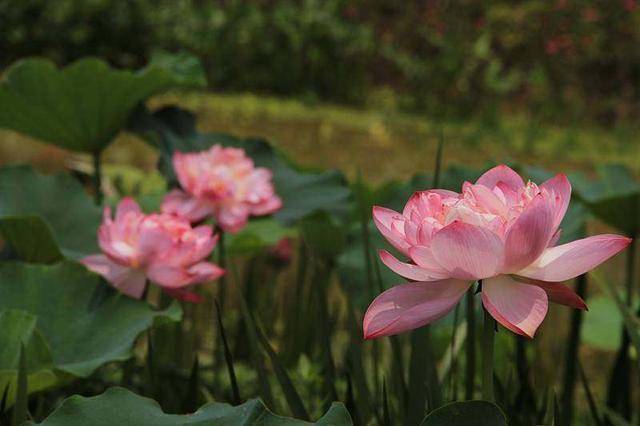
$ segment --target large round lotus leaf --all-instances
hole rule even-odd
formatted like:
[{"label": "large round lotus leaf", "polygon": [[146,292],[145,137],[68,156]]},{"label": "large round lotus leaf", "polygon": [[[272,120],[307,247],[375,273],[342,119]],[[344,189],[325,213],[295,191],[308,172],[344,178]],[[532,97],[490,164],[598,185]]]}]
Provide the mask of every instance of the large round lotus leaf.
[{"label": "large round lotus leaf", "polygon": [[[0,311],[15,310],[23,311],[36,318],[35,329],[49,349],[53,371],[85,378],[104,363],[130,358],[135,340],[140,333],[151,326],[156,321],[178,321],[182,315],[178,305],[174,304],[162,311],[155,310],[145,302],[132,299],[109,289],[99,276],[90,272],[82,264],[66,261],[52,265],[28,264],[13,262],[0,264]],[[5,356],[9,359],[11,354]]]},{"label": "large round lotus leaf", "polygon": [[621,165],[607,165],[598,168],[598,180],[591,181],[578,174],[572,176],[572,182],[575,191],[593,213],[603,221],[630,236],[640,235],[640,183],[632,174],[629,169]]},{"label": "large round lotus leaf", "polygon": [[464,402],[456,402],[448,404],[433,411],[427,415],[420,426],[467,426],[471,425],[478,426],[507,426],[506,418],[498,406],[488,401],[466,401]]},{"label": "large round lotus leaf", "polygon": [[0,355],[0,392],[4,393],[4,389],[8,389],[7,398],[8,406],[13,404],[17,387],[17,376],[21,346],[24,346],[27,363],[27,380],[29,393],[45,389],[55,384],[58,379],[53,370],[53,363],[50,349],[43,336],[36,328],[37,317],[25,311],[9,309],[0,311]]},{"label": "large round lotus leaf", "polygon": [[273,179],[276,191],[283,201],[283,208],[274,214],[275,219],[286,225],[290,225],[307,215],[317,210],[325,211],[335,218],[345,219],[351,208],[351,192],[346,183],[344,176],[339,171],[324,171],[304,170],[296,167],[284,157],[285,156],[263,139],[242,139],[222,134],[200,134],[196,132],[194,115],[186,111],[171,106],[152,113],[140,113],[133,122],[133,130],[153,140],[161,152],[159,168],[169,181],[175,184],[175,176],[171,163],[171,158],[174,152],[193,152],[207,149],[216,144],[243,148],[254,161],[257,166],[268,168],[273,171]]},{"label": "large round lotus leaf", "polygon": [[[307,422],[278,416],[272,413],[258,400],[251,400],[235,407],[221,403],[208,403],[193,414],[182,415],[165,414],[155,401],[137,395],[124,388],[109,388],[104,394],[90,398],[79,396],[73,396],[65,400],[60,407],[40,424],[44,426],[83,426],[87,425],[98,426],[122,425],[141,426],[208,425],[298,426],[311,425]],[[349,413],[341,403],[334,403],[326,414],[314,424],[319,425],[346,426],[352,424]]]},{"label": "large round lotus leaf", "polygon": [[171,68],[153,65],[136,72],[114,69],[105,62],[95,58],[82,59],[62,69],[58,69],[50,60],[30,58],[17,62],[8,69],[0,86],[0,128],[11,129],[67,149],[88,152],[100,152],[125,125],[133,109],[141,102],[151,96],[167,89],[185,83],[183,74],[174,75],[175,64],[171,62]]},{"label": "large round lotus leaf", "polygon": [[60,260],[63,256],[73,259],[78,259],[88,254],[98,252],[97,241],[97,231],[101,218],[101,211],[91,200],[84,191],[81,185],[70,176],[61,174],[48,176],[37,173],[27,166],[0,168],[0,232],[4,238],[14,249],[21,259],[31,262],[50,262]]}]

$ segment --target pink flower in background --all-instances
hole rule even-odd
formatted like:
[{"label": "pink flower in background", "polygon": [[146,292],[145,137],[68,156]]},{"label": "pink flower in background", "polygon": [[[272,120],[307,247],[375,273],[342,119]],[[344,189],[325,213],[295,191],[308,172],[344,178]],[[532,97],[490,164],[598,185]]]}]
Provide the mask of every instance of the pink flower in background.
[{"label": "pink flower in background", "polygon": [[250,216],[269,215],[282,207],[281,199],[276,195],[272,181],[272,172],[265,168],[255,167],[253,162],[241,148],[225,148],[217,144],[207,151],[192,153],[184,153],[176,152],[173,157],[173,165],[182,190],[171,191],[163,201],[161,208],[162,212],[184,217],[193,223],[198,222],[208,217],[214,217],[219,227],[228,232],[237,232],[245,226]]},{"label": "pink flower in background", "polygon": [[137,204],[132,198],[124,198],[117,206],[115,220],[111,216],[111,208],[105,208],[103,222],[98,231],[99,245],[104,254],[89,255],[80,261],[91,270],[101,275],[118,290],[134,298],[142,298],[147,279],[157,284],[166,292],[174,297],[193,302],[199,301],[199,296],[187,290],[189,286],[213,280],[223,275],[224,271],[216,265],[202,260],[211,253],[217,242],[217,236],[212,236],[212,228],[208,226],[200,226],[193,228],[187,220],[169,215],[161,214],[143,214]]},{"label": "pink flower in background", "polygon": [[558,175],[539,186],[531,182],[525,184],[520,176],[507,166],[502,165],[485,172],[474,185],[466,181],[460,194],[445,190],[431,190],[414,193],[401,213],[381,207],[373,207],[373,217],[378,229],[397,250],[410,259],[408,263],[399,260],[387,251],[379,252],[383,263],[398,274],[414,282],[398,285],[380,294],[369,307],[364,318],[364,338],[374,338],[399,333],[426,325],[446,315],[459,301],[475,280],[482,280],[482,302],[487,311],[501,324],[515,333],[532,337],[546,315],[549,301],[581,309],[586,309],[585,303],[562,282],[578,276],[594,268],[626,247],[632,239],[610,234],[593,236],[556,246],[560,233],[559,226],[570,202],[571,186],[565,175]]}]

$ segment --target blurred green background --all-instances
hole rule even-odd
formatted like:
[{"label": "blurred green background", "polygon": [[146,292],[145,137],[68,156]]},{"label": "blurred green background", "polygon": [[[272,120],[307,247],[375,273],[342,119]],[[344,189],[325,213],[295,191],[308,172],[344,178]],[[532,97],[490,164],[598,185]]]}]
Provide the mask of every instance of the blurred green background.
[{"label": "blurred green background", "polygon": [[[403,178],[431,166],[437,140],[442,132],[447,142],[445,162],[481,166],[488,162],[523,161],[557,170],[568,167],[591,171],[597,162],[620,162],[640,171],[640,143],[637,129],[640,104],[640,6],[633,0],[485,2],[345,0],[252,1],[144,0],[0,0],[0,68],[26,56],[46,56],[62,66],[89,54],[101,57],[118,67],[137,68],[147,63],[152,53],[160,49],[194,54],[204,63],[210,93],[158,98],[157,103],[172,102],[196,110],[202,130],[266,136],[285,149],[295,159],[310,166],[337,166],[351,176],[360,168],[368,179],[380,182],[391,177]],[[66,153],[30,143],[12,133],[3,135],[0,163],[31,161],[46,168],[56,168],[69,162]],[[151,169],[156,159],[145,149],[120,148],[117,143],[107,153],[106,161],[124,161]]]}]

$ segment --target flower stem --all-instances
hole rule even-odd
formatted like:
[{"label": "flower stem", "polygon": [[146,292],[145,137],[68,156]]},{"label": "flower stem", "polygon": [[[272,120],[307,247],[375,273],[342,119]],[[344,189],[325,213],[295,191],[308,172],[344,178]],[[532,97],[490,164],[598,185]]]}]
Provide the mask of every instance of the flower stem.
[{"label": "flower stem", "polygon": [[494,400],[493,384],[493,361],[495,326],[495,321],[486,309],[484,307],[484,319],[482,341],[482,396],[483,400],[492,401]]},{"label": "flower stem", "polygon": [[101,205],[103,200],[102,183],[102,179],[101,160],[100,158],[101,152],[97,151],[92,154],[94,170],[93,177],[94,195],[96,204]]},{"label": "flower stem", "polygon": [[476,321],[475,316],[474,289],[472,288],[467,292],[466,299],[467,333],[466,347],[465,396],[465,400],[471,400],[473,397],[476,373]]}]

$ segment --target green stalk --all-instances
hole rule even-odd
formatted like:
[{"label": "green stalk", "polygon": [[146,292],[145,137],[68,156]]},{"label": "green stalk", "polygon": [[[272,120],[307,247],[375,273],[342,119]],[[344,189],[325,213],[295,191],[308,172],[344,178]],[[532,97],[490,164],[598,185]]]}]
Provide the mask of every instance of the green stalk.
[{"label": "green stalk", "polygon": [[[625,326],[623,324],[622,335],[622,342],[617,354],[613,369],[611,373],[610,378],[607,395],[607,406],[619,414],[627,420],[631,419],[632,410],[631,403],[632,399],[631,368],[631,363],[629,356],[630,337]],[[633,298],[635,279],[635,267],[634,267],[636,244],[637,239],[634,239],[627,249],[625,279],[626,298],[625,303],[630,309],[633,302]]]},{"label": "green stalk", "polygon": [[474,393],[476,357],[476,329],[474,289],[472,286],[466,294],[466,306],[467,328],[466,350],[465,381],[465,400],[472,400]]},{"label": "green stalk", "polygon": [[488,401],[494,402],[493,379],[493,357],[494,349],[495,327],[495,321],[486,309],[483,308],[484,312],[484,318],[482,342],[482,399]]},{"label": "green stalk", "polygon": [[97,151],[92,154],[94,170],[93,177],[94,195],[96,204],[101,205],[103,200],[102,183],[102,171],[100,155],[101,155],[101,151]]},{"label": "green stalk", "polygon": [[[580,342],[580,334],[583,316],[583,311],[578,309],[573,309],[571,315],[571,323],[565,360],[565,366],[561,402],[562,424],[568,426],[572,424],[575,388],[577,372],[577,363],[574,361],[577,359]],[[576,287],[576,292],[582,299],[586,299],[587,283],[587,277],[585,273],[577,278]]]}]

